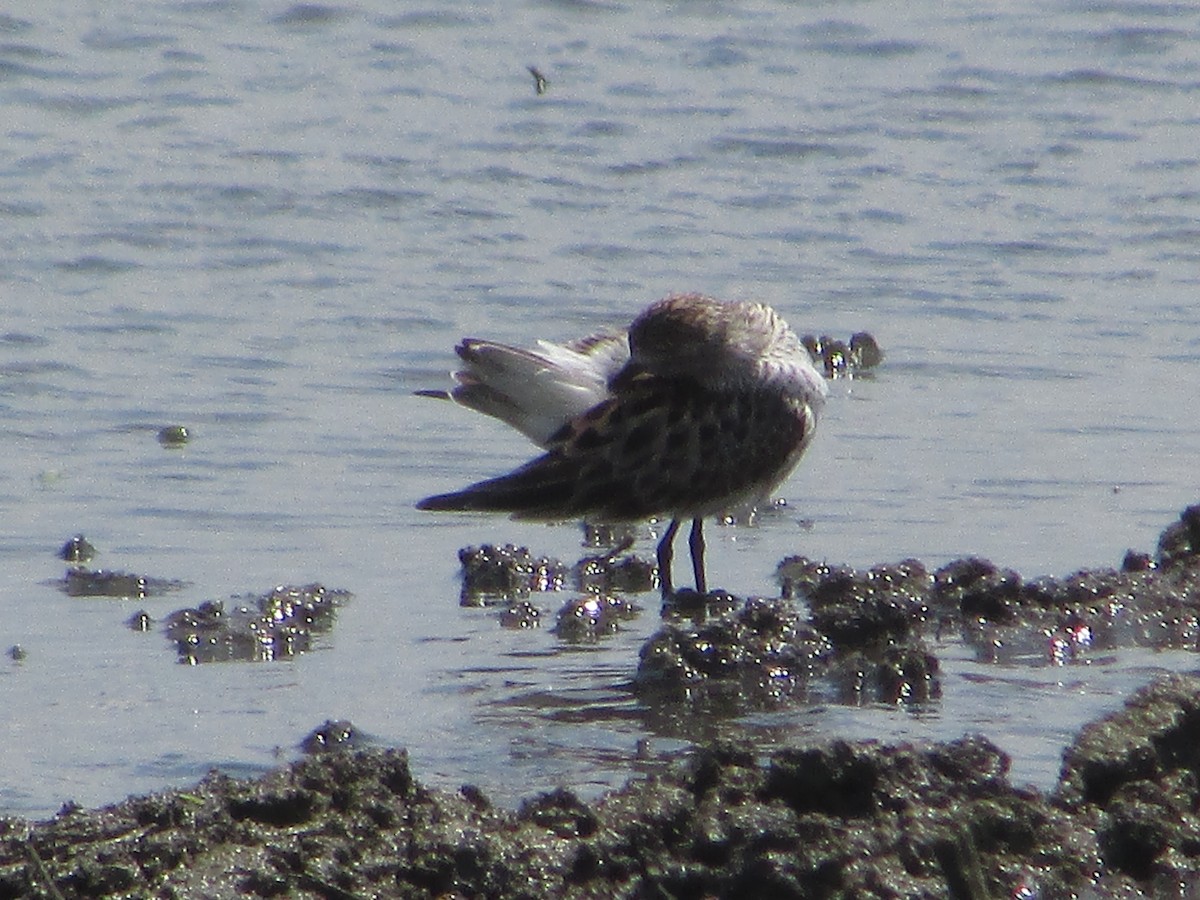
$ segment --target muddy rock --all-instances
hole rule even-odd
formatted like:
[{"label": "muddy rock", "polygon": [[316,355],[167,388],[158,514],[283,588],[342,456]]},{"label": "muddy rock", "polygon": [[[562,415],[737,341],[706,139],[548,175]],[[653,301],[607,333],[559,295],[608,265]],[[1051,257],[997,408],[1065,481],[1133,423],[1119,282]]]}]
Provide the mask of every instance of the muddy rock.
[{"label": "muddy rock", "polygon": [[655,562],[635,556],[620,556],[631,544],[623,544],[613,551],[603,555],[585,557],[574,566],[572,572],[573,585],[579,590],[608,595],[623,593],[646,593],[658,588]]},{"label": "muddy rock", "polygon": [[850,377],[863,374],[880,365],[883,359],[883,352],[875,338],[869,332],[856,332],[847,342],[824,335],[816,337],[809,333],[800,338],[815,363],[821,368],[827,378]]},{"label": "muddy rock", "polygon": [[72,809],[45,823],[0,821],[0,897],[350,897],[371,896],[608,897],[671,896],[1000,897],[1035,879],[1044,897],[1063,897],[1084,886],[1099,862],[1092,834],[1036,793],[1014,789],[1007,780],[1007,757],[983,738],[971,737],[942,745],[885,747],[840,741],[776,752],[765,760],[748,744],[705,747],[667,775],[629,784],[590,804],[564,788],[529,798],[515,812],[494,808],[476,788],[453,793],[424,789],[414,778],[403,750],[323,752],[249,782],[212,774],[190,790],[137,798],[94,812]]},{"label": "muddy rock", "polygon": [[622,540],[615,548],[603,554],[585,556],[572,566],[550,557],[534,557],[527,548],[508,544],[498,546],[487,544],[463,548],[459,552],[462,574],[461,605],[466,606],[482,606],[523,600],[536,593],[571,590],[610,595],[617,593],[644,593],[656,588],[654,563],[635,556],[622,556],[633,542],[628,538]]},{"label": "muddy rock", "polygon": [[1021,575],[1010,569],[1000,569],[986,559],[966,558],[951,562],[934,573],[932,596],[940,609],[951,610],[960,616],[985,619],[997,623],[1014,622],[1019,616],[1022,582]]},{"label": "muddy rock", "polygon": [[190,431],[186,426],[178,425],[161,426],[156,435],[159,444],[165,448],[172,449],[182,448],[189,443],[192,437]]},{"label": "muddy rock", "polygon": [[1169,570],[1200,566],[1200,503],[1183,510],[1178,521],[1167,528],[1160,537],[1157,549],[1157,561],[1159,566]]},{"label": "muddy rock", "polygon": [[1099,854],[1108,872],[1107,882],[1114,891],[1121,885],[1138,887],[1147,897],[1195,897],[1186,891],[1200,882],[1200,677],[1175,675],[1163,678],[1138,692],[1121,710],[1084,727],[1065,753],[1059,786],[1053,798],[1056,804],[1095,827]]},{"label": "muddy rock", "polygon": [[1062,578],[1044,577],[1026,580],[1017,572],[978,558],[957,559],[929,575],[918,561],[910,560],[865,571],[794,557],[782,561],[778,571],[784,596],[802,599],[809,605],[811,623],[842,652],[904,643],[919,648],[922,636],[957,628],[983,661],[1023,661],[1050,664],[1084,661],[1091,655],[1121,646],[1194,649],[1200,647],[1200,553],[1200,505],[1186,509],[1160,538],[1157,557],[1129,551],[1120,569],[1083,570]]},{"label": "muddy rock", "polygon": [[[736,710],[774,705],[790,698],[807,699],[812,689],[838,702],[854,705],[869,702],[926,702],[940,698],[939,665],[914,628],[926,620],[927,609],[918,592],[914,593],[879,574],[893,567],[878,567],[872,574],[815,566],[822,571],[808,608],[790,597],[740,599],[719,591],[706,596],[684,591],[665,609],[666,625],[643,645],[633,685],[645,700],[678,700]],[[793,572],[813,566],[806,560],[790,560]]]},{"label": "muddy rock", "polygon": [[825,677],[833,686],[836,700],[844,705],[858,706],[868,703],[882,703],[893,705],[903,703],[928,703],[941,698],[940,668],[937,657],[920,642],[852,650],[836,654],[830,661]]},{"label": "muddy rock", "polygon": [[513,603],[500,613],[500,623],[502,627],[515,630],[536,628],[541,626],[544,619],[544,611],[526,599]]},{"label": "muddy rock", "polygon": [[588,594],[569,600],[559,611],[553,631],[559,638],[572,643],[582,643],[594,641],[619,629],[621,621],[634,618],[640,613],[640,607],[621,597],[598,594]]},{"label": "muddy rock", "polygon": [[228,605],[221,601],[207,601],[196,607],[178,610],[165,618],[165,635],[175,644],[181,662],[188,664],[225,661],[264,661],[288,658],[311,648],[314,637],[332,629],[337,609],[351,597],[348,591],[331,590],[318,583],[301,587],[281,586],[257,597],[232,598]]},{"label": "muddy rock", "polygon": [[118,571],[88,568],[81,566],[68,568],[62,580],[54,583],[70,597],[87,597],[144,598],[161,595],[187,587],[187,582],[157,578]]},{"label": "muddy rock", "polygon": [[361,747],[365,744],[363,737],[353,724],[347,720],[325,720],[327,721],[304,737],[299,746],[303,753],[316,754]]},{"label": "muddy rock", "polygon": [[[969,736],[947,743],[891,746],[834,740],[762,755],[752,745],[731,743],[700,748],[674,769],[587,802],[565,788],[530,797],[516,811],[494,808],[477,788],[438,792],[419,785],[402,750],[349,750],[329,741],[321,752],[254,780],[241,780],[214,773],[191,788],[136,798],[93,812],[69,806],[48,822],[0,819],[0,898],[237,897],[337,898],[367,896],[611,897],[664,896],[900,897],[1185,898],[1200,873],[1197,771],[1200,755],[1200,678],[1175,676],[1148,686],[1117,713],[1084,728],[1066,755],[1060,787],[1049,796],[1008,782],[1008,757],[983,737]],[[344,734],[350,723],[327,723],[319,731]]]},{"label": "muddy rock", "polygon": [[508,544],[500,546],[484,544],[477,547],[465,547],[459,551],[459,559],[462,566],[462,583],[461,603],[465,606],[478,606],[502,600],[522,599],[535,592],[562,590],[567,581],[569,570],[561,561],[546,557],[534,558],[527,548]]},{"label": "muddy rock", "polygon": [[643,645],[634,682],[635,690],[644,695],[716,702],[726,704],[743,702],[753,706],[774,701],[803,689],[815,671],[823,669],[832,650],[829,640],[806,622],[800,608],[791,600],[752,598],[724,613],[698,621],[684,618],[669,622]]},{"label": "muddy rock", "polygon": [[60,559],[70,563],[85,563],[89,561],[95,556],[96,549],[81,533],[74,536],[64,543],[57,554]]},{"label": "muddy rock", "polygon": [[777,572],[785,597],[803,596],[807,599],[813,625],[842,648],[888,643],[903,639],[920,630],[930,618],[929,595],[934,580],[916,559],[880,566],[861,572],[847,566],[832,566],[802,557],[792,557],[780,563]]}]

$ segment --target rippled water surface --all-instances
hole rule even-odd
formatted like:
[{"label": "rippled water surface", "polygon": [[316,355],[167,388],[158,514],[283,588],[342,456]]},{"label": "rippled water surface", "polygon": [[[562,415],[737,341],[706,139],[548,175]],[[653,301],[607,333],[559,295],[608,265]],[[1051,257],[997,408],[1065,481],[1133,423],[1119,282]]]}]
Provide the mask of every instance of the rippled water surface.
[{"label": "rippled water surface", "polygon": [[[740,594],[775,592],[774,565],[792,552],[861,566],[915,555],[932,567],[974,553],[1033,576],[1117,564],[1128,547],[1152,551],[1159,532],[1200,495],[1196,385],[1200,377],[1200,17],[1189,3],[689,3],[299,4],[134,2],[86,11],[51,0],[0,17],[0,644],[26,653],[0,663],[0,702],[7,733],[0,811],[46,816],[67,799],[90,805],[193,780],[213,766],[254,773],[294,754],[299,738],[328,717],[348,718],[380,744],[408,746],[421,779],[449,787],[472,781],[503,802],[561,783],[588,790],[624,781],[640,738],[669,755],[716,728],[683,712],[641,706],[626,689],[641,641],[657,628],[657,601],[613,638],[575,648],[544,630],[502,631],[494,611],[459,607],[456,551],[467,543],[514,541],[573,561],[581,552],[576,528],[417,513],[413,501],[523,462],[532,448],[498,424],[410,393],[445,384],[455,340],[471,333],[524,344],[622,322],[671,289],[765,300],[803,332],[873,331],[889,355],[874,379],[835,383],[816,444],[781,492],[789,506],[755,526],[710,530],[711,579]],[[739,725],[769,744],[820,735],[939,739],[981,730],[1014,755],[1014,778],[1050,785],[1071,732],[1163,669],[1196,669],[1191,652],[1118,651],[1075,666],[985,665],[949,636],[932,648],[943,662],[943,699],[920,709],[822,704],[747,715]],[[315,580],[355,593],[317,649],[287,662],[182,666],[159,628],[139,634],[123,624],[139,608],[158,618],[183,605]],[[148,600],[70,599],[50,583],[64,572],[54,550],[77,531],[101,549],[96,565],[189,582],[183,590]],[[154,435],[170,423],[192,429],[186,448],[165,450]],[[527,64],[550,80],[538,96]]]}]

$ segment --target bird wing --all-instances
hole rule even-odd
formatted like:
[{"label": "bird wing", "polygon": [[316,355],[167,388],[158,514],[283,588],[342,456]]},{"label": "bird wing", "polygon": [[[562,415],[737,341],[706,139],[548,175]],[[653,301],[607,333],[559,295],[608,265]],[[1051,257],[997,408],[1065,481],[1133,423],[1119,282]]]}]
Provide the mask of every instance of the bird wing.
[{"label": "bird wing", "polygon": [[538,350],[527,350],[484,340],[466,339],[455,349],[465,367],[454,375],[456,384],[450,394],[458,403],[507,423],[541,446],[569,420],[592,407],[607,395],[607,380],[629,354],[623,336],[597,335],[563,346],[541,342]]},{"label": "bird wing", "polygon": [[458,492],[428,498],[417,505],[423,509],[508,511],[521,518],[548,519],[588,518],[594,521],[633,521],[660,514],[691,517],[712,514],[738,501],[759,496],[777,484],[792,469],[811,433],[811,412],[774,391],[719,393],[702,388],[693,382],[641,373],[614,382],[614,394],[568,422],[547,440],[548,452],[509,474],[475,484]]}]

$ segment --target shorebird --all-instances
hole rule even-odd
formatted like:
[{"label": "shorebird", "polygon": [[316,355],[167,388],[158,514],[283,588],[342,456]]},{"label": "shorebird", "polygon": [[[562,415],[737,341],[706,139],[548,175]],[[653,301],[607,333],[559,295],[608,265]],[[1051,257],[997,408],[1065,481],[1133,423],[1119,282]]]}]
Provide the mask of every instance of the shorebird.
[{"label": "shorebird", "polygon": [[456,373],[453,390],[418,393],[451,398],[466,406],[507,422],[547,451],[511,473],[419,501],[420,510],[508,512],[521,519],[560,520],[583,518],[595,523],[624,523],[662,517],[670,520],[655,552],[663,597],[674,593],[671,569],[674,539],[683,521],[692,520],[689,544],[696,591],[706,593],[703,522],[707,516],[761,501],[791,473],[811,441],[828,388],[797,336],[771,307],[754,302],[724,302],[698,294],[674,294],[648,307],[625,332],[595,335],[563,346],[541,342],[535,351],[467,338],[455,350],[466,366]]}]

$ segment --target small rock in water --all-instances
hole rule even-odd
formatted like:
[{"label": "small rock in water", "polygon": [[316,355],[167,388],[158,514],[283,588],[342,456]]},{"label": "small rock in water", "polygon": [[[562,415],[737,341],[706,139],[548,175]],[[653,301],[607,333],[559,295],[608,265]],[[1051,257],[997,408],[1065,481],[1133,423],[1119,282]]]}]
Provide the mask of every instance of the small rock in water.
[{"label": "small rock in water", "polygon": [[1172,524],[1161,534],[1157,548],[1159,565],[1165,569],[1179,568],[1183,569],[1200,562],[1200,503],[1188,507],[1182,511],[1177,522]]},{"label": "small rock in water", "polygon": [[190,665],[219,661],[264,661],[288,658],[311,649],[313,636],[331,629],[337,607],[351,596],[347,591],[329,590],[317,583],[301,587],[281,586],[259,597],[235,598],[229,609],[223,602],[207,601],[194,608],[178,610],[166,619],[166,634],[176,645],[180,661]]},{"label": "small rock in water", "polygon": [[188,443],[190,439],[190,435],[189,431],[185,426],[177,425],[167,426],[160,429],[157,434],[158,441],[163,447],[170,448],[176,448],[181,447]]},{"label": "small rock in water", "polygon": [[710,691],[724,694],[742,704],[769,702],[795,691],[802,691],[808,678],[816,671],[825,669],[834,648],[828,639],[806,623],[800,606],[787,599],[750,598],[724,613],[706,620],[701,624],[669,621],[643,645],[634,684],[636,691],[685,698]]},{"label": "small rock in water", "polygon": [[883,359],[883,352],[875,338],[869,332],[856,332],[850,339],[849,343],[824,335],[817,337],[810,334],[802,336],[801,341],[808,351],[814,362],[821,366],[827,378],[853,377],[879,365]]},{"label": "small rock in water", "polygon": [[857,332],[851,336],[849,347],[850,351],[850,365],[858,370],[873,368],[879,365],[883,359],[883,353],[875,338],[869,332]]},{"label": "small rock in water", "polygon": [[584,557],[572,568],[573,581],[577,589],[601,594],[620,593],[645,593],[657,589],[655,563],[632,555],[617,559],[629,546],[623,544],[608,554]]},{"label": "small rock in water", "polygon": [[632,546],[637,536],[637,530],[634,526],[627,524],[599,524],[591,523],[584,521],[582,525],[584,546],[592,548],[612,548],[620,546]]},{"label": "small rock in water", "polygon": [[561,639],[574,643],[595,640],[604,635],[618,631],[620,620],[634,618],[640,611],[639,607],[624,599],[596,594],[591,594],[568,601],[559,612],[553,631]]},{"label": "small rock in water", "polygon": [[311,755],[345,749],[353,749],[362,745],[361,735],[349,720],[327,720],[322,725],[311,732],[302,740],[300,747],[303,752]]},{"label": "small rock in water", "polygon": [[567,567],[558,560],[545,557],[534,559],[527,548],[508,544],[498,547],[488,543],[476,547],[466,547],[459,551],[463,582],[461,603],[465,606],[485,605],[489,599],[519,599],[533,592],[554,591],[562,589],[568,573]]},{"label": "small rock in water", "polygon": [[535,593],[558,591],[571,587],[592,593],[638,593],[654,589],[654,563],[633,556],[620,557],[632,543],[632,535],[605,554],[585,557],[571,568],[556,558],[533,556],[527,548],[511,544],[470,546],[459,550],[462,573],[461,605],[480,606],[502,601],[517,601]]},{"label": "small rock in water", "polygon": [[542,611],[526,599],[514,603],[500,614],[500,623],[502,627],[512,629],[528,629],[540,627],[542,616]]},{"label": "small rock in water", "polygon": [[128,598],[143,598],[177,590],[186,586],[186,582],[148,577],[125,572],[99,569],[93,570],[80,566],[69,568],[57,585],[67,594],[73,597],[96,596]]},{"label": "small rock in water", "polygon": [[65,561],[75,563],[87,562],[93,558],[96,552],[95,547],[81,534],[77,534],[61,546],[58,556]]}]

